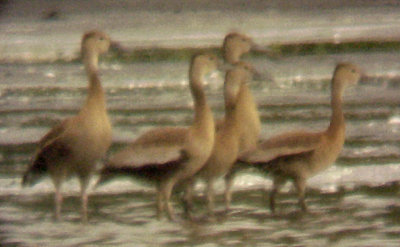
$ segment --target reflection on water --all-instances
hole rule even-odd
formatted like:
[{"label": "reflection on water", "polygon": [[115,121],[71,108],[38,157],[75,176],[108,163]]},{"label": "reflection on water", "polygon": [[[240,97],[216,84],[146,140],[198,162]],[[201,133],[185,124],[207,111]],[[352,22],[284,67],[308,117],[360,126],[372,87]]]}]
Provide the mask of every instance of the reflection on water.
[{"label": "reflection on water", "polygon": [[[273,217],[265,208],[265,191],[261,189],[249,189],[236,193],[232,210],[228,213],[219,210],[213,222],[202,216],[205,212],[202,202],[204,198],[199,198],[195,205],[198,212],[197,220],[173,223],[154,220],[154,190],[136,190],[132,187],[133,191],[113,193],[99,192],[92,194],[90,204],[90,223],[82,226],[78,213],[79,198],[75,196],[66,197],[63,214],[64,222],[54,223],[50,210],[53,199],[51,194],[21,195],[7,196],[7,202],[2,201],[2,222],[8,225],[3,226],[6,247],[26,243],[30,246],[38,245],[51,246],[130,246],[136,244],[140,246],[186,246],[190,245],[199,246],[207,245],[214,246],[240,246],[244,245],[261,246],[396,246],[398,242],[400,209],[398,202],[399,183],[390,183],[377,186],[361,186],[348,190],[344,189],[337,192],[323,192],[311,190],[308,197],[311,213],[299,213],[293,193],[285,193],[280,198],[280,212]],[[220,196],[218,201],[223,201]]]},{"label": "reflection on water", "polygon": [[[258,70],[273,76],[274,81],[261,80],[252,82],[250,86],[258,103],[262,122],[262,139],[277,133],[302,127],[312,130],[324,129],[329,122],[329,82],[335,64],[339,61],[349,61],[360,65],[371,78],[363,81],[345,95],[346,134],[347,138],[343,152],[334,166],[310,180],[307,201],[311,212],[306,214],[298,211],[295,194],[290,186],[285,187],[279,198],[278,215],[271,215],[266,205],[272,181],[252,171],[246,171],[235,179],[233,204],[230,212],[223,212],[222,202],[223,180],[217,183],[217,215],[215,221],[206,218],[202,182],[196,188],[195,221],[172,222],[155,220],[155,190],[148,185],[125,179],[118,180],[91,192],[89,203],[89,225],[81,225],[79,212],[78,183],[73,179],[65,184],[65,201],[63,205],[63,222],[53,222],[53,188],[49,178],[29,189],[20,189],[20,177],[35,149],[37,140],[57,122],[76,113],[86,96],[86,78],[80,63],[43,63],[21,64],[5,63],[0,66],[0,242],[4,246],[397,246],[400,239],[400,79],[400,54],[396,52],[368,52],[330,55],[287,57],[271,60],[261,57],[246,57]],[[150,44],[185,47],[221,44],[222,35],[234,25],[246,30],[264,45],[277,38],[281,42],[297,38],[300,29],[313,37],[331,37],[332,31],[358,38],[377,29],[384,31],[398,25],[398,13],[386,6],[377,9],[365,8],[337,13],[333,10],[326,11],[324,17],[315,15],[315,23],[303,22],[311,18],[304,11],[293,17],[291,10],[286,13],[269,12],[269,17],[262,13],[243,13],[241,21],[252,15],[254,22],[237,21],[228,25],[232,17],[222,16],[221,21],[208,32],[203,32],[209,23],[196,31],[190,26],[219,13],[203,11],[194,13],[193,23],[181,22],[188,16],[159,12],[154,20],[169,23],[161,33],[159,28],[149,31],[144,22],[138,29],[113,28],[113,34],[132,46],[143,44],[143,40],[151,40]],[[114,152],[149,128],[170,125],[188,125],[192,118],[192,102],[187,85],[188,61],[140,62],[129,64],[118,61],[109,61],[101,64],[101,78],[107,94],[108,107],[114,128],[114,143],[109,153]],[[76,19],[67,19],[43,25],[43,21],[34,21],[28,25],[23,20],[17,21],[11,17],[0,24],[0,29],[7,29],[8,36],[0,36],[1,57],[26,55],[36,59],[46,40],[64,40],[51,47],[45,55],[53,59],[64,54],[73,54],[79,44],[80,29],[89,26],[78,14]],[[223,116],[222,86],[223,74],[213,74],[208,80],[206,92],[216,117]],[[123,21],[134,27],[138,19],[124,18],[129,13],[122,11],[114,23],[102,19],[97,25],[114,26]],[[49,32],[50,27],[59,27],[65,20],[71,24],[62,32]],[[373,17],[365,18],[367,12],[383,22],[378,25],[370,23]],[[337,17],[337,26],[331,29],[324,28]],[[137,18],[145,16],[145,11],[138,13]],[[179,202],[177,193],[174,199],[175,204]],[[348,24],[354,29],[342,29]],[[272,22],[263,22],[267,16]],[[181,214],[182,210],[177,204],[177,211]],[[89,19],[96,17],[95,12]]]},{"label": "reflection on water", "polygon": [[[397,246],[400,232],[399,221],[400,167],[400,126],[397,120],[400,115],[399,88],[396,82],[388,83],[387,75],[397,68],[389,59],[384,71],[373,67],[369,72],[378,76],[372,81],[364,81],[345,96],[347,125],[347,141],[341,156],[335,166],[310,180],[307,201],[312,213],[304,214],[298,211],[296,197],[287,185],[279,199],[279,214],[273,217],[266,206],[271,180],[251,171],[245,172],[236,179],[232,212],[222,212],[222,198],[223,182],[219,181],[217,188],[219,210],[215,221],[210,221],[205,215],[204,198],[202,194],[203,184],[197,185],[196,220],[173,223],[155,220],[155,192],[152,187],[129,180],[116,181],[91,192],[90,203],[90,224],[81,225],[79,213],[78,183],[74,179],[65,184],[66,197],[63,206],[63,223],[53,222],[53,186],[48,179],[29,189],[20,189],[20,176],[34,151],[36,142],[49,128],[62,119],[75,113],[81,104],[86,93],[86,82],[81,66],[68,64],[1,66],[9,75],[2,75],[0,121],[0,201],[2,230],[1,241],[6,246],[130,246],[134,244],[141,246],[185,246],[190,245],[205,246],[327,246]],[[114,152],[145,130],[157,126],[189,124],[192,118],[190,93],[187,88],[187,63],[164,62],[148,64],[118,64],[118,76],[112,65],[103,65],[102,75],[114,128],[114,144],[109,152]],[[326,127],[330,117],[329,100],[329,79],[336,56],[328,56],[319,64],[315,65],[315,57],[294,58],[272,64],[256,59],[252,61],[258,67],[270,70],[275,76],[275,82],[256,81],[250,84],[260,107],[263,138],[302,126],[312,130],[319,130]],[[221,91],[223,75],[215,75],[208,79],[207,94],[217,117],[223,114]],[[345,55],[362,66],[378,64],[381,59],[390,58],[393,54],[379,53],[374,56],[361,54]],[[308,66],[319,66],[322,70],[310,70]],[[49,70],[54,76],[49,77]]]}]

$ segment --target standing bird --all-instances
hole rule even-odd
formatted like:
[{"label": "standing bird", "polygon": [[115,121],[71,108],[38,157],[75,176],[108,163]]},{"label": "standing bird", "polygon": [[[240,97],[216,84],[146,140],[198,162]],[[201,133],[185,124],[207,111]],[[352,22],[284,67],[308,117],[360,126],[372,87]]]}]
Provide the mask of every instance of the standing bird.
[{"label": "standing bird", "polygon": [[[224,175],[229,171],[239,155],[240,141],[240,132],[239,130],[241,118],[239,110],[239,106],[241,95],[246,92],[243,89],[251,78],[254,71],[250,65],[244,62],[239,62],[234,67],[226,73],[224,87],[225,109],[225,116],[220,123],[216,131],[216,135],[213,149],[210,157],[201,169],[195,176],[206,180],[207,186],[207,197],[209,214],[213,216],[214,206],[214,183],[216,179]],[[185,195],[186,205],[190,207],[191,199],[191,191],[193,187],[192,183],[185,192],[189,195]]]},{"label": "standing bird", "polygon": [[[238,114],[241,120],[240,122],[239,131],[240,139],[239,156],[255,148],[258,140],[261,129],[261,124],[257,107],[257,105],[247,83],[244,83],[241,87],[241,92],[239,95],[237,107]],[[226,62],[232,65],[239,63],[242,55],[248,53],[255,44],[250,38],[242,34],[236,33],[230,33],[225,37],[223,45],[223,56]],[[256,71],[252,68],[251,68],[254,74]]]},{"label": "standing bird", "polygon": [[215,128],[213,116],[210,107],[208,106],[203,88],[203,77],[210,72],[216,70],[219,62],[215,55],[200,54],[192,57],[189,73],[189,82],[190,88],[194,102],[194,119],[192,124],[189,128],[177,127],[168,127],[152,129],[142,135],[126,148],[112,156],[103,169],[98,184],[99,185],[109,180],[116,175],[126,175],[156,183],[157,189],[157,213],[159,220],[165,208],[170,220],[175,220],[175,216],[170,201],[170,197],[175,184],[185,182],[189,179],[205,164],[211,153],[214,142]]},{"label": "standing bird", "polygon": [[[237,129],[239,134],[239,150],[238,156],[239,158],[250,151],[256,148],[261,129],[261,124],[256,102],[246,82],[241,87],[241,92],[237,101],[237,113],[239,120],[239,124]],[[245,35],[238,33],[230,33],[225,38],[223,44],[223,56],[226,62],[233,65],[239,62],[242,55],[247,53],[256,46],[252,39]],[[225,176],[225,194],[224,192],[226,210],[228,210],[231,202],[232,194],[231,190],[235,173],[237,168],[235,168],[227,173]],[[252,73],[255,73],[254,69]],[[239,168],[239,166],[234,166]]]},{"label": "standing bird", "polygon": [[88,201],[87,190],[89,181],[98,161],[103,158],[111,143],[112,131],[106,108],[106,101],[103,88],[102,88],[98,73],[98,56],[108,51],[111,42],[109,36],[102,32],[98,31],[91,31],[84,34],[82,39],[81,48],[83,61],[89,82],[88,95],[84,105],[76,116],[66,119],[51,129],[39,142],[39,148],[34,157],[32,162],[23,176],[22,186],[32,186],[38,182],[47,173],[49,174],[55,187],[55,216],[56,220],[60,220],[60,215],[62,200],[61,188],[64,181],[71,175],[77,175],[79,179],[81,190],[82,214],[82,220],[87,222],[87,205]]},{"label": "standing bird", "polygon": [[325,131],[315,133],[302,131],[285,133],[260,142],[256,150],[241,158],[241,162],[250,164],[262,170],[262,172],[269,173],[273,176],[273,188],[270,197],[270,208],[273,213],[275,212],[275,198],[281,188],[288,179],[292,179],[298,194],[299,205],[303,211],[307,210],[305,199],[306,180],[331,166],[335,161],[340,153],[345,140],[345,121],[342,109],[342,94],[347,85],[355,84],[360,80],[361,73],[358,67],[349,63],[341,63],[336,66],[331,83],[331,103],[332,113],[329,127]]},{"label": "standing bird", "polygon": [[225,37],[223,41],[222,51],[224,60],[227,63],[232,65],[240,61],[243,55],[249,53],[252,48],[256,46],[254,42],[253,42],[251,38],[243,34],[235,32],[231,32],[233,33],[228,33]]}]

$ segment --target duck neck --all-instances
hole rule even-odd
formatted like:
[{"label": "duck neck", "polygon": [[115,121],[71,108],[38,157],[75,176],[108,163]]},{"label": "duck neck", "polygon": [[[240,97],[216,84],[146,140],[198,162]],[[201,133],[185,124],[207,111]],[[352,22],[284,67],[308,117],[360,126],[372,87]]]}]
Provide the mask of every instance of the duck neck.
[{"label": "duck neck", "polygon": [[240,133],[237,131],[238,123],[238,114],[236,102],[235,104],[227,105],[225,107],[225,115],[224,124],[228,130],[229,129],[232,133],[230,134],[235,135]]},{"label": "duck neck", "polygon": [[[247,83],[244,83],[241,88],[237,105],[240,119],[241,117],[240,125],[242,126],[241,129],[248,133],[252,133],[258,137],[261,128],[261,124],[257,105],[249,87]],[[251,130],[247,129],[251,127]]]},{"label": "duck neck", "polygon": [[247,113],[255,114],[254,115],[255,119],[259,119],[258,115],[257,105],[253,96],[251,92],[247,83],[244,83],[241,87],[239,96],[238,103],[243,109],[243,111],[247,111]]},{"label": "duck neck", "polygon": [[211,111],[207,104],[205,94],[203,88],[203,79],[204,73],[202,67],[194,63],[191,67],[189,72],[190,88],[191,92],[194,102],[194,109],[195,113],[193,126],[195,130],[196,129],[201,130],[205,128],[202,126],[209,124],[210,121],[212,121],[212,116]]},{"label": "duck neck", "polygon": [[[225,94],[225,119],[224,124],[226,128],[230,130],[232,136],[240,135],[240,125],[243,121],[242,117],[248,117],[246,114],[246,109],[243,109],[243,100],[245,96],[246,92],[247,82],[242,78],[240,78],[240,87],[236,93],[236,95]],[[253,126],[246,126],[250,128]]]},{"label": "duck neck", "polygon": [[240,61],[240,59],[242,55],[241,51],[237,49],[230,47],[226,47],[224,53],[224,58],[226,62],[230,64],[234,64]]},{"label": "duck neck", "polygon": [[345,127],[344,118],[342,107],[342,96],[343,88],[338,78],[334,77],[332,80],[331,87],[331,103],[332,113],[331,118],[330,125],[328,129],[328,133],[332,135],[337,133],[339,131]]},{"label": "duck neck", "polygon": [[98,74],[98,54],[91,50],[86,50],[83,55],[83,61],[88,79],[89,83],[88,94],[85,105],[84,109],[100,109],[105,110],[105,100],[104,93]]}]

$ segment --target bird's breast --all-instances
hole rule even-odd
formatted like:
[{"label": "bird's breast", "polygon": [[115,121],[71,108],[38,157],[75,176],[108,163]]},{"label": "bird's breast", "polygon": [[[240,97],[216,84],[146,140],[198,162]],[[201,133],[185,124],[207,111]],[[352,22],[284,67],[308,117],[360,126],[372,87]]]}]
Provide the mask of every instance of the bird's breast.
[{"label": "bird's breast", "polygon": [[78,156],[83,157],[90,160],[96,160],[102,158],[105,154],[111,144],[112,132],[111,128],[111,124],[106,114],[100,114],[92,116],[86,116],[83,118],[75,125],[76,127],[73,131],[74,144],[73,147],[78,155]]},{"label": "bird's breast", "polygon": [[342,135],[338,135],[334,138],[325,138],[323,143],[315,150],[313,157],[312,168],[311,166],[312,173],[316,173],[326,169],[332,165],[335,162],[339,155],[342,149],[344,142],[344,134]]}]

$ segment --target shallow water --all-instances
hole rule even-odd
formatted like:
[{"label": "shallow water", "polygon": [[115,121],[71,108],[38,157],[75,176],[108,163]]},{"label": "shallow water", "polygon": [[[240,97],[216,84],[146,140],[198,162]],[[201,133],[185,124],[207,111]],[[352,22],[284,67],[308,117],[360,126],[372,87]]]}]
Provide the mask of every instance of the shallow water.
[{"label": "shallow water", "polygon": [[[321,130],[327,126],[330,114],[329,101],[329,81],[336,62],[348,61],[358,64],[371,77],[345,92],[346,142],[343,151],[334,166],[309,180],[307,197],[310,213],[304,214],[298,211],[295,194],[289,184],[278,198],[278,214],[273,216],[267,208],[267,194],[271,187],[271,180],[253,171],[242,172],[235,180],[232,211],[224,213],[222,200],[223,182],[217,182],[217,215],[214,221],[206,218],[202,182],[196,186],[196,220],[173,222],[155,220],[155,190],[151,186],[127,179],[117,180],[96,190],[90,190],[89,207],[89,224],[80,224],[78,183],[74,178],[66,183],[62,222],[53,222],[53,186],[48,178],[31,188],[21,189],[20,184],[21,175],[34,152],[37,140],[57,122],[77,112],[86,95],[86,78],[80,63],[43,63],[17,64],[10,62],[0,64],[0,240],[1,246],[247,246],[398,246],[400,233],[400,52],[367,52],[313,56],[292,56],[271,60],[261,57],[245,57],[266,77],[252,82],[250,86],[259,105],[262,121],[262,138],[293,129]],[[187,85],[188,61],[170,61],[149,63],[139,62],[128,64],[115,60],[101,63],[101,78],[107,94],[108,107],[114,130],[112,153],[149,128],[160,126],[190,124],[192,117],[192,102]],[[11,60],[27,52],[35,58],[37,50],[29,46],[23,46],[24,42],[41,46],[49,39],[64,40],[48,50],[55,51],[60,44],[64,52],[74,53],[82,30],[76,27],[79,23],[67,18],[49,25],[59,26],[64,22],[69,23],[64,34],[43,29],[41,34],[34,32],[42,21],[28,23],[23,20],[14,23],[16,29],[8,36],[0,36],[0,48],[15,56]],[[167,35],[184,16],[161,12],[152,24],[173,19],[155,45],[166,44],[193,48],[194,44],[213,45],[221,43],[222,36],[231,26],[227,24],[231,17],[227,14],[213,31],[193,33],[187,29],[174,30],[176,41]],[[368,8],[357,8],[339,15],[335,9],[325,12],[338,19],[332,26],[352,23],[349,13],[372,13],[376,16],[386,16],[380,24],[386,27],[397,25],[397,13],[382,5],[375,12]],[[223,115],[222,85],[223,75],[216,72],[207,77],[206,93],[217,118]],[[320,15],[310,17],[306,12],[294,12],[290,9],[286,12],[270,12],[270,16],[290,22],[294,31],[311,26],[313,20],[330,24]],[[271,30],[263,24],[264,18],[254,18],[254,23],[243,22],[242,27],[264,44],[268,44]],[[141,40],[154,39],[157,29],[140,36],[140,29],[133,32],[130,26],[125,29],[112,29],[117,37],[127,37],[132,34],[138,34],[134,40],[126,38],[125,44],[141,44]],[[197,13],[194,25],[210,15],[207,9]],[[277,27],[277,39],[282,42],[290,40],[285,32]],[[15,18],[11,16],[0,24],[0,28],[11,30],[10,24]],[[118,25],[120,18],[112,22],[101,21],[95,25]],[[183,213],[175,194],[176,209],[179,216]],[[319,32],[311,31],[312,40],[319,36]],[[363,39],[365,33],[357,33],[357,39]],[[300,13],[293,19],[289,18],[292,13]],[[85,18],[74,12],[80,21]],[[45,33],[42,41],[35,39]],[[82,22],[82,28],[87,28],[88,23]],[[305,21],[294,25],[296,19]],[[266,80],[267,74],[275,81]],[[121,15],[129,14],[121,9]],[[142,24],[142,30],[150,27]],[[143,17],[150,12],[142,11]],[[13,42],[14,37],[22,42]],[[63,44],[70,44],[65,50]],[[367,27],[375,25],[363,23]]]},{"label": "shallow water", "polygon": [[[0,200],[3,244],[7,246],[130,246],[134,244],[141,246],[240,246],[244,245],[263,246],[398,246],[400,230],[400,166],[400,86],[393,78],[399,63],[395,54],[378,53],[374,54],[351,54],[319,58],[318,69],[308,69],[317,58],[313,56],[288,58],[272,63],[257,59],[251,60],[258,68],[274,76],[276,82],[254,81],[251,86],[259,105],[263,124],[262,138],[300,126],[313,130],[320,130],[329,123],[329,78],[336,60],[343,58],[371,68],[369,72],[376,77],[360,84],[346,93],[347,142],[335,166],[310,180],[307,201],[312,213],[304,214],[299,212],[291,186],[287,186],[279,198],[279,214],[273,217],[266,206],[266,195],[271,186],[269,179],[251,171],[241,174],[235,181],[232,211],[225,215],[222,206],[223,181],[218,182],[218,210],[216,222],[203,217],[205,213],[202,182],[197,186],[196,212],[198,220],[173,223],[155,220],[155,190],[150,186],[126,179],[117,180],[90,193],[90,222],[87,226],[80,223],[78,190],[77,181],[71,180],[65,186],[66,196],[63,208],[63,222],[55,223],[52,218],[53,202],[53,187],[48,179],[29,189],[20,189],[21,174],[33,153],[36,141],[56,122],[75,113],[84,99],[86,83],[81,64],[1,65],[0,69],[7,72],[1,75],[0,150]],[[156,126],[189,124],[192,116],[191,101],[186,79],[187,63],[174,62],[127,64],[113,62],[101,66],[103,84],[106,89],[109,109],[114,128],[114,144],[109,152],[113,152],[145,130]],[[208,78],[207,94],[217,117],[222,115],[222,75],[215,73]],[[175,197],[178,214],[182,211]],[[384,59],[387,64],[379,64]]]}]

